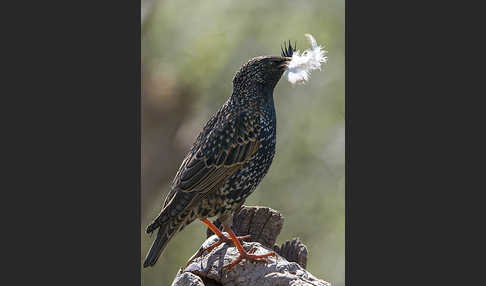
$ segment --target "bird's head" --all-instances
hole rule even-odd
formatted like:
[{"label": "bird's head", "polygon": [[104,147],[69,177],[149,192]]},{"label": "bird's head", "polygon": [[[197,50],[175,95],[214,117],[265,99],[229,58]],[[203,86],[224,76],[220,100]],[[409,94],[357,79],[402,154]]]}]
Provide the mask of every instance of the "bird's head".
[{"label": "bird's head", "polygon": [[257,88],[258,89],[270,90],[272,91],[280,79],[283,74],[287,69],[287,65],[291,60],[292,55],[296,48],[292,46],[289,41],[288,46],[283,47],[281,56],[264,56],[256,57],[250,60],[240,68],[240,69],[235,75],[233,81],[234,88],[244,89],[244,90]]}]

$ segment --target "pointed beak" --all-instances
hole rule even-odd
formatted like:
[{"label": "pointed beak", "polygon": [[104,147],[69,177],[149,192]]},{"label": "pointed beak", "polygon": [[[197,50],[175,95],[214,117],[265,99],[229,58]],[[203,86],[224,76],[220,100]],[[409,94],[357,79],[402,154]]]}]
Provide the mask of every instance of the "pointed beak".
[{"label": "pointed beak", "polygon": [[281,64],[279,66],[280,69],[284,69],[285,71],[288,67],[288,63],[293,59],[290,57],[282,57],[282,61],[283,60]]}]

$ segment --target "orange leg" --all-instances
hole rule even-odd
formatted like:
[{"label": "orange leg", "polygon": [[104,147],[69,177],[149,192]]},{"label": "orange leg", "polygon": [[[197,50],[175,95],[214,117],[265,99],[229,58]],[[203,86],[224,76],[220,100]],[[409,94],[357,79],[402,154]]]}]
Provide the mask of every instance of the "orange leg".
[{"label": "orange leg", "polygon": [[[211,245],[205,249],[204,250],[203,252],[209,252],[224,242],[228,243],[233,242],[234,242],[233,237],[229,238],[224,235],[216,226],[207,219],[200,219],[202,223],[203,223],[215,234],[219,237],[219,240]],[[250,235],[236,237],[233,232],[232,233],[239,245],[241,240],[244,240],[250,238]]]},{"label": "orange leg", "polygon": [[[264,258],[271,256],[273,256],[277,257],[275,252],[270,252],[266,254],[260,255],[256,255],[247,253],[241,244],[238,238],[231,229],[231,228],[223,224],[224,227],[226,231],[230,236],[233,241],[234,244],[237,248],[240,254],[237,259],[222,268],[230,269],[244,259],[256,261],[260,261],[267,262],[269,261]],[[253,250],[248,251],[251,253],[252,251]]]}]

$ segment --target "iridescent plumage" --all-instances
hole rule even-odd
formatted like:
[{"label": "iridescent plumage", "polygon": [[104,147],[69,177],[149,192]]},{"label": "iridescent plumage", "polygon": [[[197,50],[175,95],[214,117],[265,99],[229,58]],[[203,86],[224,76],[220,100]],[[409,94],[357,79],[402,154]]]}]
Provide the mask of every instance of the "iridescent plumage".
[{"label": "iridescent plumage", "polygon": [[157,235],[144,263],[144,267],[153,266],[171,238],[194,220],[216,217],[223,222],[231,218],[233,212],[241,206],[249,195],[254,191],[269,169],[275,153],[276,135],[276,116],[273,97],[273,90],[286,68],[289,57],[294,49],[289,42],[289,48],[282,52],[282,56],[268,56],[254,58],[240,68],[233,80],[233,93],[222,107],[208,121],[183,161],[172,183],[170,191],[165,200],[161,213],[147,228],[147,234],[159,229]]}]

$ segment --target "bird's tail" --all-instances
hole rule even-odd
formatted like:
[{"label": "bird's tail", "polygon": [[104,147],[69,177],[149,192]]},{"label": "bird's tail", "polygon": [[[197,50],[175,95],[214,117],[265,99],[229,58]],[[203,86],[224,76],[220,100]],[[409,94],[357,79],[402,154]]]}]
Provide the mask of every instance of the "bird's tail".
[{"label": "bird's tail", "polygon": [[162,225],[158,225],[156,221],[147,228],[147,233],[153,232],[157,227],[158,229],[157,235],[149,251],[143,264],[144,268],[151,266],[154,266],[160,256],[170,240],[174,235],[177,232],[178,228],[171,228],[170,223],[166,223]]},{"label": "bird's tail", "polygon": [[[147,227],[146,232],[151,233],[158,229],[157,236],[152,245],[148,253],[144,262],[144,267],[153,266],[157,261],[170,240],[175,234],[181,230],[194,219],[189,216],[191,210],[186,208],[194,195],[191,193],[176,193],[169,202],[165,201],[163,210],[157,218]],[[170,194],[167,198],[171,198]]]}]

